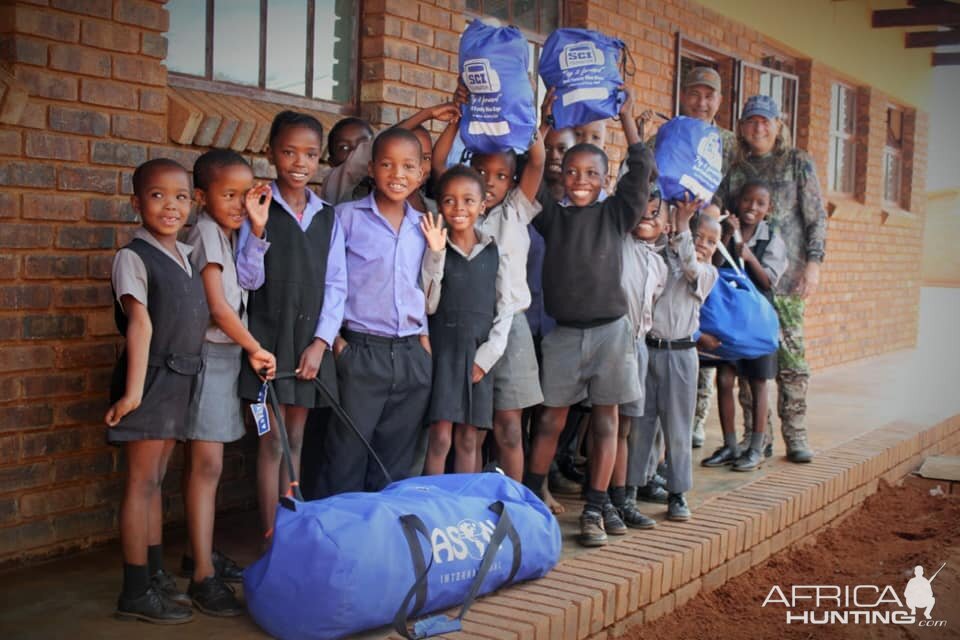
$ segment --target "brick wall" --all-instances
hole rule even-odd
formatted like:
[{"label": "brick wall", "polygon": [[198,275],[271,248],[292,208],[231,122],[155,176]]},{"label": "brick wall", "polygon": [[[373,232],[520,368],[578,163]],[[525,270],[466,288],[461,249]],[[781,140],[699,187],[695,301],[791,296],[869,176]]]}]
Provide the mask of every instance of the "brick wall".
[{"label": "brick wall", "polygon": [[[30,0],[0,5],[0,89],[0,199],[0,567],[78,549],[115,537],[122,457],[104,444],[102,423],[108,379],[120,345],[113,323],[109,278],[112,256],[128,239],[137,222],[128,204],[132,169],[146,159],[168,155],[189,167],[204,148],[170,143],[165,32],[169,21],[162,0]],[[852,81],[861,98],[859,151],[865,162],[856,198],[829,197],[832,213],[822,290],[807,312],[811,364],[820,367],[915,344],[926,161],[926,114],[908,111],[904,129],[915,145],[904,153],[904,167],[914,175],[909,212],[885,211],[880,199],[885,97]],[[648,3],[638,0],[566,1],[564,24],[601,30],[624,40],[633,53],[638,71],[631,79],[642,107],[672,113],[675,32],[753,62],[773,51],[794,58],[800,77],[797,142],[813,154],[823,179],[827,163],[830,84],[838,77],[829,67],[787,50],[758,32],[685,0]],[[360,28],[360,113],[377,125],[392,125],[420,108],[446,100],[456,85],[458,35],[465,25],[464,0],[365,0]],[[254,439],[228,446],[219,500],[222,508],[253,507]],[[169,521],[183,521],[178,483],[182,460],[178,450],[165,483],[165,514]],[[618,124],[611,124],[607,143],[613,162],[621,160],[626,142]],[[260,155],[248,154],[259,177],[271,175]]]}]

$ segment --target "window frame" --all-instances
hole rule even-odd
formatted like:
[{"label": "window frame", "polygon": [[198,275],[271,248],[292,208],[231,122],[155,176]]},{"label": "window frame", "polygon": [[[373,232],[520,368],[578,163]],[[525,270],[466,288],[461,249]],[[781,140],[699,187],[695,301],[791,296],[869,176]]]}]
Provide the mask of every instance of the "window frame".
[{"label": "window frame", "polygon": [[[904,168],[906,135],[904,130],[907,118],[906,109],[891,103],[886,105],[885,113],[886,117],[885,127],[887,128],[883,149],[882,181],[883,187],[882,199],[884,203],[905,209]],[[896,112],[900,114],[900,133],[899,146],[892,145],[890,139],[890,112]],[[896,169],[896,176],[892,184],[896,184],[896,191],[895,198],[888,198],[887,189],[888,181],[888,160],[894,161]]]},{"label": "window frame", "polygon": [[[542,13],[542,5],[548,2],[556,3],[557,9],[557,28],[563,27],[564,9],[566,3],[561,0],[535,0],[537,3],[536,11],[537,21],[537,28],[532,30],[514,23],[512,18],[513,10],[513,2],[507,2],[508,15],[507,19],[495,18],[517,27],[530,40],[530,35],[535,34],[543,39],[537,44],[541,45],[550,32],[543,31],[543,25],[540,24]],[[479,12],[468,7],[468,2],[464,2],[463,14],[469,18],[496,17],[483,12],[483,4],[484,0],[476,0],[481,4],[481,9]]]},{"label": "window frame", "polygon": [[[828,162],[827,169],[828,173],[827,188],[828,192],[855,197],[857,192],[856,171],[858,159],[857,146],[856,113],[858,106],[858,92],[855,86],[839,81],[835,81],[831,83],[830,112],[830,119],[828,127]],[[837,88],[849,93],[852,101],[852,121],[849,133],[845,128],[845,123],[840,123],[837,114],[839,106]],[[849,145],[849,153],[846,159],[847,165],[843,167],[845,175],[841,181],[837,180],[838,171],[836,150],[838,142]],[[849,190],[843,187],[849,185]]]},{"label": "window frame", "polygon": [[214,7],[216,0],[205,0],[205,46],[204,75],[200,76],[168,70],[168,82],[170,86],[241,97],[307,109],[320,110],[345,115],[356,115],[359,111],[360,53],[359,40],[362,15],[360,3],[353,3],[354,19],[350,37],[355,50],[349,68],[350,98],[345,102],[309,97],[313,90],[314,46],[316,0],[307,0],[306,43],[304,54],[306,58],[305,73],[305,96],[266,88],[266,49],[268,0],[260,0],[260,14],[258,70],[258,84],[254,85],[214,79],[213,73],[214,33]]},{"label": "window frame", "polygon": [[[681,31],[677,30],[674,55],[674,85],[673,116],[679,115],[681,86],[682,82],[682,61],[685,57],[689,59],[699,59],[707,66],[721,63],[717,58],[729,59],[731,66],[731,78],[729,89],[723,87],[723,102],[730,101],[728,105],[730,122],[726,123],[725,128],[735,132],[739,116],[740,90],[740,78],[739,67],[741,60],[730,52],[723,49],[711,46],[699,41],[685,36]],[[723,122],[717,121],[718,126],[724,126]],[[685,43],[696,48],[684,47]],[[702,53],[694,49],[700,49],[707,53]]]}]

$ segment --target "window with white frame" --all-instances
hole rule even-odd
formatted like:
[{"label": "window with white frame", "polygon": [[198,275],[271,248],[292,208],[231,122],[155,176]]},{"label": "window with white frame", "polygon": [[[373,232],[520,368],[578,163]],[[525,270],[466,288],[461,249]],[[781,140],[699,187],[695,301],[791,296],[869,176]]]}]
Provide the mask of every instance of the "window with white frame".
[{"label": "window with white frame", "polygon": [[894,106],[889,106],[886,111],[886,138],[883,156],[883,185],[884,201],[903,207],[902,187],[903,183],[903,146],[904,138],[903,133],[904,111]]},{"label": "window with white frame", "polygon": [[853,194],[855,189],[855,148],[856,94],[854,89],[841,83],[836,83],[832,86],[830,109],[830,141],[828,175],[828,190],[841,193]]},{"label": "window with white frame", "polygon": [[171,73],[196,81],[212,83],[225,83],[242,89],[321,100],[341,105],[354,103],[358,3],[341,0],[169,0],[166,6],[170,16],[166,64]]}]

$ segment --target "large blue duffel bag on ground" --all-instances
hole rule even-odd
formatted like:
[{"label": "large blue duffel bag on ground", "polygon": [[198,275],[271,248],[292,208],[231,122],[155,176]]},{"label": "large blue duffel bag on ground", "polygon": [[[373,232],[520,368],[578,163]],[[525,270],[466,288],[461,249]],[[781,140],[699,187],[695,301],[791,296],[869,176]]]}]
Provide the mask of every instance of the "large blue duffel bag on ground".
[{"label": "large blue duffel bag on ground", "polygon": [[530,146],[537,128],[533,91],[528,74],[529,52],[527,40],[517,27],[496,27],[485,24],[480,20],[473,20],[462,34],[459,49],[459,67],[462,81],[470,92],[469,103],[463,106],[459,129],[461,139],[468,150],[477,153],[494,153],[512,150],[518,153],[526,152]]},{"label": "large blue duffel bag on ground", "polygon": [[626,96],[625,91],[620,88],[624,81],[621,67],[625,58],[625,45],[623,41],[592,30],[567,28],[555,30],[546,40],[541,55],[539,71],[546,87],[556,89],[556,97],[552,110],[555,129],[573,127],[617,116]]},{"label": "large blue duffel bag on ground", "polygon": [[708,203],[721,182],[722,176],[723,147],[718,128],[695,118],[677,116],[661,126],[656,135],[655,157],[659,174],[658,183],[664,199],[668,201],[681,201],[687,193]]},{"label": "large blue duffel bag on ground", "polygon": [[[311,502],[287,500],[278,508],[271,549],[244,572],[244,591],[248,609],[258,626],[280,639],[333,639],[393,623],[396,629],[407,635],[407,617],[439,611],[463,603],[468,607],[474,596],[492,592],[506,585],[543,576],[558,562],[561,548],[561,535],[557,521],[542,501],[522,485],[496,472],[411,478],[393,483],[379,493],[351,493]],[[443,615],[418,622],[409,637],[423,637],[457,630],[462,613],[452,620]]]}]

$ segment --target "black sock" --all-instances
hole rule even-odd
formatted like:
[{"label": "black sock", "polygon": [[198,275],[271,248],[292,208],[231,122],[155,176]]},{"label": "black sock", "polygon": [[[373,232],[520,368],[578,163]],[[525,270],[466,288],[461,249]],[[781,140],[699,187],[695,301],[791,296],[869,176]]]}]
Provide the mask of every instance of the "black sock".
[{"label": "black sock", "polygon": [[153,576],[163,568],[163,553],[162,544],[158,544],[156,545],[151,545],[147,547],[148,565],[149,575]]},{"label": "black sock", "polygon": [[598,512],[601,512],[604,505],[608,500],[607,493],[604,491],[600,491],[590,488],[588,488],[585,493],[586,503],[584,510],[586,511],[590,510]]},{"label": "black sock", "polygon": [[137,598],[148,590],[150,583],[147,565],[134,565],[123,563],[123,574],[122,597],[130,599]]},{"label": "black sock", "polygon": [[536,474],[529,471],[525,471],[523,477],[523,484],[542,500],[544,496],[543,489],[545,477],[545,474]]},{"label": "black sock", "polygon": [[610,500],[614,506],[622,506],[626,500],[626,486],[616,486],[609,489]]}]

